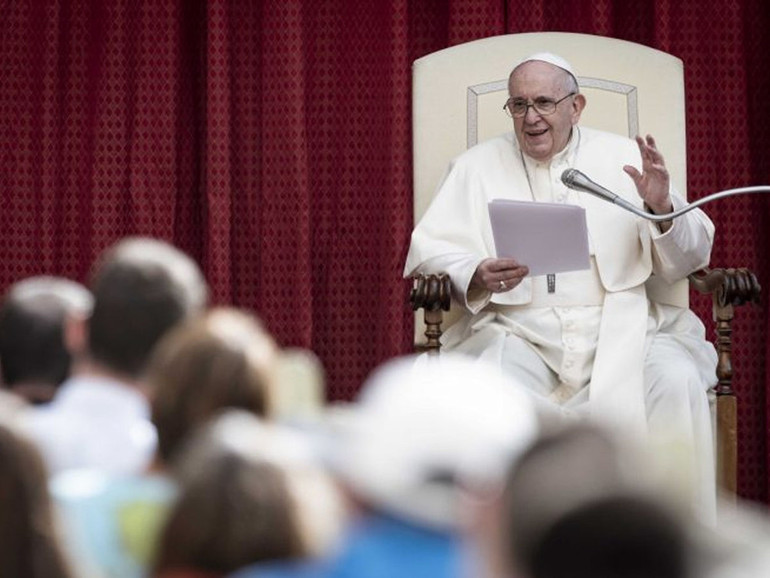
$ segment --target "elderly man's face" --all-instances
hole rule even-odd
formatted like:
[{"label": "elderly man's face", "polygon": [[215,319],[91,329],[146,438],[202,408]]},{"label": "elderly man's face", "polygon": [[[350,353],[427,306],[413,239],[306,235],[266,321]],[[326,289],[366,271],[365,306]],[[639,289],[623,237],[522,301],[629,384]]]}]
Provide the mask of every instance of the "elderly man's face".
[{"label": "elderly man's face", "polygon": [[[546,162],[566,147],[569,140],[572,128],[578,121],[585,103],[584,95],[578,94],[561,101],[551,115],[543,116],[530,106],[524,116],[513,119],[515,132],[519,145],[525,153],[537,161]],[[512,99],[522,99],[531,103],[540,97],[558,101],[570,93],[568,80],[570,75],[565,71],[548,63],[540,61],[529,61],[516,68],[509,79],[509,94]]]}]

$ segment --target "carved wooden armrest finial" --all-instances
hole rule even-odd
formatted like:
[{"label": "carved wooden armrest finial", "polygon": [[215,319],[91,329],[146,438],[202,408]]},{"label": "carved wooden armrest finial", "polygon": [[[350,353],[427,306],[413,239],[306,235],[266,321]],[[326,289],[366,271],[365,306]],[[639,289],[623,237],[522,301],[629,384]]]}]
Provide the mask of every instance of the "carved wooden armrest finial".
[{"label": "carved wooden armrest finial", "polygon": [[705,268],[690,275],[689,279],[694,288],[702,294],[713,294],[715,306],[723,307],[732,306],[740,306],[750,302],[759,303],[761,287],[754,273],[746,268],[717,268],[713,269]]},{"label": "carved wooden armrest finial", "polygon": [[441,326],[443,319],[443,311],[449,311],[451,299],[450,294],[451,289],[450,276],[444,273],[436,274],[419,274],[413,277],[413,286],[410,296],[410,300],[413,310],[424,309],[426,328],[425,334],[427,338],[426,349],[432,353],[438,353],[440,348]]},{"label": "carved wooden armrest finial", "polygon": [[717,397],[717,433],[716,446],[719,486],[730,496],[735,496],[737,491],[737,400],[732,387],[733,371],[731,349],[732,320],[735,306],[759,302],[761,287],[755,275],[746,268],[719,268],[699,270],[689,276],[690,284],[699,292],[712,295],[716,339],[715,343],[718,355],[717,370],[717,384],[715,390]]},{"label": "carved wooden armrest finial", "polygon": [[718,382],[716,389],[717,395],[733,395],[731,384],[733,374],[731,360],[731,325],[735,306],[759,302],[761,287],[755,275],[749,270],[745,268],[718,268],[712,269],[704,268],[690,275],[689,279],[693,287],[701,293],[712,295],[713,305],[713,317],[716,324],[716,346],[719,359],[717,369]]}]

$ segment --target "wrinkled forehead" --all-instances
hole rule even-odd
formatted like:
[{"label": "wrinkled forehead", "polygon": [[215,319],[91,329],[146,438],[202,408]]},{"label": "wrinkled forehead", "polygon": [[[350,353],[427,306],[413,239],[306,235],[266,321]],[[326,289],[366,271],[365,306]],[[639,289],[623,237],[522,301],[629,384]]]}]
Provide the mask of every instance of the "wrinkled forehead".
[{"label": "wrinkled forehead", "polygon": [[570,80],[570,73],[550,63],[537,60],[530,60],[522,63],[512,70],[509,78],[508,87],[510,96],[555,96]]}]

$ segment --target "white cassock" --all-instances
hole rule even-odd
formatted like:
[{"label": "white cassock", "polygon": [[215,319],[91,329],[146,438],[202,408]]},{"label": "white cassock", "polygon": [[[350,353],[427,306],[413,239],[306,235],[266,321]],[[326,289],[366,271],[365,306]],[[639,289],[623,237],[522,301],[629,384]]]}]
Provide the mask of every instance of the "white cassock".
[{"label": "white cassock", "polygon": [[[715,480],[711,422],[707,391],[715,384],[716,351],[704,337],[704,326],[688,308],[686,275],[708,264],[715,229],[704,213],[696,209],[676,219],[667,233],[661,233],[657,225],[590,195],[571,191],[559,179],[566,168],[576,168],[638,207],[644,206],[630,177],[621,169],[625,165],[642,166],[638,146],[630,139],[586,128],[575,129],[567,147],[547,163],[539,163],[523,155],[512,132],[479,144],[454,159],[433,202],[413,232],[404,274],[447,272],[451,277],[454,301],[464,306],[464,316],[443,335],[443,348],[475,355],[498,365],[531,391],[537,402],[563,414],[585,414],[619,426],[635,436],[670,440],[666,447],[676,462],[690,462],[695,501],[708,519],[715,510]],[[547,291],[545,277],[525,278],[515,289],[500,294],[468,289],[472,277],[481,260],[496,256],[487,205],[490,200],[505,199],[576,204],[586,209],[591,257],[591,269],[556,275],[555,292]],[[678,209],[685,201],[672,189],[672,201]]]}]

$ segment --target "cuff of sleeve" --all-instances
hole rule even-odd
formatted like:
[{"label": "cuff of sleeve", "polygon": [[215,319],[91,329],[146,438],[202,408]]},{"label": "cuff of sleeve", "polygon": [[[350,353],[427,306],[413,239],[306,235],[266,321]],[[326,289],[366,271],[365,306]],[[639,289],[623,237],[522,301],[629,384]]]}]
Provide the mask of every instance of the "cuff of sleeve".
[{"label": "cuff of sleeve", "polygon": [[480,259],[470,268],[471,274],[462,280],[462,285],[457,286],[463,296],[461,300],[466,308],[473,314],[477,313],[487,305],[491,300],[492,296],[492,292],[482,289],[477,289],[470,287],[471,279],[482,259]]},{"label": "cuff of sleeve", "polygon": [[492,292],[480,289],[469,289],[466,292],[465,305],[470,312],[474,314],[477,313],[487,305],[491,300]]},{"label": "cuff of sleeve", "polygon": [[[681,229],[681,227],[677,227],[677,219],[672,219],[671,227],[667,231],[662,232],[657,222],[650,220],[647,221],[648,230],[649,230],[651,238],[655,241],[665,237],[671,236],[676,237],[678,232],[677,229]],[[677,195],[672,193],[671,198],[673,210],[674,211],[678,210],[686,205],[686,202]]]}]

